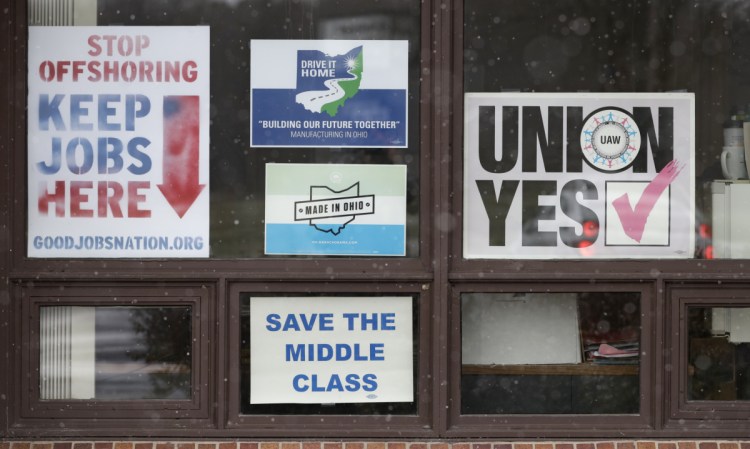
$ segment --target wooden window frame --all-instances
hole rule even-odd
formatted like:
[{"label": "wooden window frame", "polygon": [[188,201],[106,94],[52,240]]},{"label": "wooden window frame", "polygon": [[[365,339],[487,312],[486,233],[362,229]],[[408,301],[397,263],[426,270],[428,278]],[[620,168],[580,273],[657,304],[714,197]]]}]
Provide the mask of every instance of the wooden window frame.
[{"label": "wooden window frame", "polygon": [[[746,260],[466,260],[462,258],[463,164],[463,0],[432,0],[422,3],[420,20],[419,185],[419,257],[410,258],[312,258],[139,260],[30,259],[26,257],[26,145],[27,14],[25,1],[9,3],[0,22],[0,124],[0,212],[0,260],[0,347],[0,365],[14,367],[0,372],[0,410],[0,437],[80,436],[91,437],[135,436],[217,438],[252,437],[502,438],[627,438],[748,437],[750,412],[744,404],[720,404],[718,412],[709,412],[705,404],[688,404],[680,396],[678,367],[688,357],[679,343],[681,300],[689,304],[739,304],[743,289],[750,287],[750,275],[745,268]],[[460,293],[530,291],[641,291],[642,311],[651,313],[643,318],[642,345],[649,345],[650,353],[642,358],[641,412],[637,415],[505,415],[461,416],[460,411]],[[234,305],[243,291],[286,293],[344,293],[418,296],[419,331],[418,380],[418,413],[413,416],[319,416],[239,415],[238,351],[238,315]],[[199,302],[207,326],[199,341],[206,363],[200,366],[201,401],[197,409],[176,410],[186,418],[170,417],[174,410],[124,409],[117,418],[91,419],[85,410],[30,410],[32,403],[22,404],[30,383],[28,336],[24,337],[22,326],[31,324],[29,297],[44,291],[47,299],[76,292],[90,294],[103,304],[130,291],[155,296],[168,292],[177,295],[186,288],[205,289]],[[691,289],[716,300],[689,298]],[[304,10],[294,10],[296,20],[304,17]]]},{"label": "wooden window frame", "polygon": [[[429,293],[429,284],[413,283],[315,283],[293,284],[283,282],[271,283],[236,282],[230,285],[228,299],[228,355],[225,359],[227,371],[227,429],[231,429],[233,434],[272,437],[330,436],[332,432],[345,437],[389,436],[396,432],[400,435],[414,437],[427,437],[433,435],[430,428],[432,414],[429,406],[433,403],[431,379],[428,375],[432,362],[432,351],[426,350],[431,344],[432,297]],[[266,296],[278,296],[281,301],[284,296],[313,296],[326,295],[343,296],[350,295],[362,298],[384,296],[410,296],[414,298],[414,316],[418,324],[413,336],[418,349],[414,355],[416,413],[412,415],[296,415],[292,414],[278,415],[249,415],[241,413],[240,368],[240,299],[243,294],[256,294]]]},{"label": "wooden window frame", "polygon": [[[22,394],[15,396],[11,410],[11,421],[14,428],[31,430],[36,434],[55,433],[61,423],[71,429],[94,428],[93,433],[118,428],[137,429],[136,434],[146,430],[189,427],[204,428],[212,426],[215,391],[210,380],[210,372],[216,361],[210,347],[215,341],[215,311],[209,306],[214,288],[211,284],[182,283],[178,286],[153,285],[143,284],[131,286],[88,283],[19,283],[14,290],[14,315],[20,317],[13,329],[15,351],[13,355],[15,369],[12,376]],[[41,400],[39,388],[39,340],[40,308],[55,306],[189,306],[191,310],[192,359],[191,374],[191,398],[183,400],[95,400]]]},{"label": "wooden window frame", "polygon": [[750,284],[705,282],[707,283],[685,283],[673,284],[668,287],[667,295],[669,307],[667,319],[666,344],[670,357],[665,366],[665,390],[668,407],[665,423],[665,428],[685,429],[699,426],[708,430],[718,430],[727,435],[746,435],[747,421],[750,414],[750,401],[689,400],[687,396],[688,374],[688,332],[687,313],[689,307],[735,307],[739,306],[750,307]]},{"label": "wooden window frame", "polygon": [[448,435],[457,437],[480,436],[506,437],[510,436],[531,437],[538,436],[568,438],[611,435],[614,430],[637,433],[652,429],[653,371],[653,353],[655,345],[653,316],[656,306],[651,285],[630,282],[614,283],[531,283],[509,282],[505,284],[471,282],[456,285],[453,290],[450,303],[450,347],[461,348],[461,296],[465,293],[540,293],[631,292],[640,294],[641,326],[641,352],[639,380],[639,413],[635,415],[629,414],[598,414],[586,415],[564,414],[515,414],[461,415],[461,362],[460,351],[451,351],[450,372],[451,397],[455,405],[451,409]]}]

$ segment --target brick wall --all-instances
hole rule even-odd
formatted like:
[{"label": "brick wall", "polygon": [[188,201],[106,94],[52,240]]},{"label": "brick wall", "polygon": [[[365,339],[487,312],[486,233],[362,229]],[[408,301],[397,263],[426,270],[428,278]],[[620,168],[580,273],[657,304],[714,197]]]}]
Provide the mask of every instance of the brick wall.
[{"label": "brick wall", "polygon": [[0,442],[0,449],[750,449],[750,441],[723,440],[657,441],[621,440],[590,442],[577,442],[573,441],[559,442],[429,442],[340,442],[312,441],[254,442],[233,441],[229,442],[135,441],[18,441]]}]

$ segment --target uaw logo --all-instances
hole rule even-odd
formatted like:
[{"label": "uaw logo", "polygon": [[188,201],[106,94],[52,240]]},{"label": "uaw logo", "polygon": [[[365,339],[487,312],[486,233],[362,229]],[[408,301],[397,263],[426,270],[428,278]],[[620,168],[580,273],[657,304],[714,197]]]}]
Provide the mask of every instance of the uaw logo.
[{"label": "uaw logo", "polygon": [[363,47],[359,46],[342,55],[329,55],[317,50],[297,50],[297,92],[295,101],[307,110],[316,113],[324,112],[331,117],[335,116],[347,100],[355,96],[359,91],[363,70]]},{"label": "uaw logo", "polygon": [[338,191],[326,186],[310,186],[310,200],[295,202],[295,221],[309,221],[310,226],[314,226],[317,231],[339,235],[343,229],[359,215],[375,214],[375,195],[359,195],[360,186],[358,182],[349,187]]},{"label": "uaw logo", "polygon": [[641,133],[632,115],[623,109],[612,107],[606,107],[593,111],[584,121],[580,138],[581,146],[586,162],[595,169],[602,172],[620,172],[632,165],[641,147]]}]

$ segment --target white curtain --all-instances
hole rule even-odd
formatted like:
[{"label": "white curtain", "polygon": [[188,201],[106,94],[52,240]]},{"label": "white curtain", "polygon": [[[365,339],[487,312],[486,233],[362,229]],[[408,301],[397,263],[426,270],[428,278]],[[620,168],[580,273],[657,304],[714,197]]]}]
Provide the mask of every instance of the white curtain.
[{"label": "white curtain", "polygon": [[40,308],[40,396],[43,400],[66,399],[89,399],[95,397],[95,307],[86,307],[55,306]]},{"label": "white curtain", "polygon": [[97,4],[95,0],[29,0],[28,19],[29,25],[36,26],[96,25]]}]

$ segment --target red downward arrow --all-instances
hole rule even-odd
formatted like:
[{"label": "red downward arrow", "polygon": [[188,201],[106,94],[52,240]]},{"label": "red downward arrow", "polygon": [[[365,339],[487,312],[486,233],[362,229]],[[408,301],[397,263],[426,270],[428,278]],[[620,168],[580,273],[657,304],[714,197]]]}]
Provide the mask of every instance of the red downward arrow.
[{"label": "red downward arrow", "polygon": [[164,128],[163,181],[158,187],[167,201],[181,218],[185,215],[202,191],[205,185],[199,184],[199,162],[200,150],[199,139],[200,117],[198,96],[164,96]]}]

